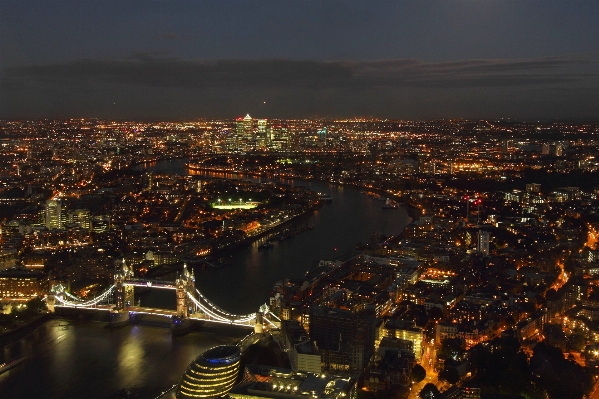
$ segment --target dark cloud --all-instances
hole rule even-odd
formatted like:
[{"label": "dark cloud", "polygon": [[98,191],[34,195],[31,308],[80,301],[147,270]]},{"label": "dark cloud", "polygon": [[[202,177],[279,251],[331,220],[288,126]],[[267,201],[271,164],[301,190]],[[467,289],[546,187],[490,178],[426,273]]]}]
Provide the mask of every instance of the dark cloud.
[{"label": "dark cloud", "polygon": [[62,63],[42,65],[30,65],[8,69],[5,74],[5,80],[13,80],[53,82],[64,84],[79,84],[90,81],[151,86],[178,87],[199,89],[210,87],[281,87],[300,86],[327,87],[349,85],[352,80],[352,69],[339,63],[279,60],[232,60],[194,61],[171,58],[157,58],[139,53],[134,58],[125,60],[103,60],[83,59]]},{"label": "dark cloud", "polygon": [[376,85],[380,82],[388,86],[433,87],[483,87],[516,86],[576,81],[587,78],[589,74],[574,72],[572,68],[591,63],[587,58],[579,56],[562,56],[520,60],[465,60],[435,63],[428,63],[416,60],[407,60],[372,62],[367,62],[354,64],[355,74],[367,82]]},{"label": "dark cloud", "polygon": [[158,35],[157,36],[158,39],[165,40],[176,40],[180,39],[180,37],[177,33],[171,32],[165,32]]},{"label": "dark cloud", "polygon": [[349,61],[303,61],[279,59],[255,60],[188,60],[171,57],[166,53],[139,53],[125,59],[79,59],[66,62],[19,66],[0,70],[0,117],[50,117],[95,116],[127,118],[148,117],[171,118],[204,117],[228,117],[248,112],[265,117],[375,116],[406,118],[437,117],[598,117],[594,103],[599,95],[599,63],[591,56],[572,55],[526,59],[477,59],[434,63],[413,59],[359,62]]},{"label": "dark cloud", "polygon": [[78,85],[92,82],[103,82],[161,87],[177,87],[193,89],[212,87],[271,87],[288,88],[293,87],[316,88],[429,87],[482,87],[515,86],[574,82],[583,80],[595,74],[576,72],[571,68],[591,63],[588,59],[580,56],[549,57],[525,60],[467,60],[450,62],[430,63],[412,59],[402,60],[359,62],[340,61],[336,62],[281,60],[185,60],[145,54],[138,54],[129,59],[111,60],[81,59],[60,63],[22,66],[5,69],[3,82],[36,81]]}]

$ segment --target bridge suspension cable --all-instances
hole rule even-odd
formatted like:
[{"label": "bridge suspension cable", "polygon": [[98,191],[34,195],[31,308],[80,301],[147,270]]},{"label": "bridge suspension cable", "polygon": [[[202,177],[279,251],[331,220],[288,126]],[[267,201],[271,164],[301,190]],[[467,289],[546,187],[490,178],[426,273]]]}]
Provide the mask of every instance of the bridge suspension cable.
[{"label": "bridge suspension cable", "polygon": [[70,292],[62,291],[61,293],[72,299],[76,301],[83,302],[84,302],[84,299],[77,297],[76,296],[69,293]]},{"label": "bridge suspension cable", "polygon": [[55,297],[56,300],[60,302],[63,306],[78,307],[90,307],[96,305],[101,302],[109,298],[115,289],[115,285],[111,285],[108,289],[98,296],[88,301],[84,301],[78,298],[71,295],[66,295],[66,296],[76,298],[77,302],[70,301],[64,298],[63,299],[63,294],[68,294],[64,291],[58,292]]},{"label": "bridge suspension cable", "polygon": [[246,323],[255,319],[256,313],[245,315],[237,315],[231,314],[221,309],[212,303],[205,297],[196,288],[196,290],[201,300],[196,299],[193,294],[189,292],[187,293],[189,297],[200,310],[209,316],[219,321],[230,323],[237,323],[235,324]]},{"label": "bridge suspension cable", "polygon": [[200,298],[204,300],[205,301],[207,305],[211,307],[213,311],[221,314],[230,318],[236,318],[242,320],[247,320],[254,319],[257,313],[253,313],[245,315],[239,315],[231,314],[225,311],[211,302],[197,289],[196,290],[196,291]]},{"label": "bridge suspension cable", "polygon": [[[210,301],[196,288],[197,298],[195,294],[192,290],[186,291],[187,295],[197,308],[206,315],[208,320],[225,324],[250,325],[256,320],[257,313],[253,313],[244,315],[237,315],[225,311]],[[103,302],[109,302],[113,293],[115,292],[116,286],[112,285],[102,293],[96,297],[90,300],[85,300],[69,293],[62,286],[58,285],[53,288],[54,296],[58,306],[75,307],[82,308],[93,307]],[[168,282],[161,281],[156,284],[158,288],[175,288],[175,285]],[[132,280],[129,284],[135,285],[141,280]],[[269,314],[267,306],[263,311],[261,307],[261,312]],[[276,327],[271,321],[266,318],[267,322]],[[149,284],[145,282],[149,286],[154,286]],[[276,316],[272,315],[277,320]]]},{"label": "bridge suspension cable", "polygon": [[[269,318],[265,317],[264,316],[264,320],[266,320],[271,326],[275,328],[279,328],[276,324],[272,322]],[[269,312],[269,315],[273,315],[273,316],[275,315]]]}]

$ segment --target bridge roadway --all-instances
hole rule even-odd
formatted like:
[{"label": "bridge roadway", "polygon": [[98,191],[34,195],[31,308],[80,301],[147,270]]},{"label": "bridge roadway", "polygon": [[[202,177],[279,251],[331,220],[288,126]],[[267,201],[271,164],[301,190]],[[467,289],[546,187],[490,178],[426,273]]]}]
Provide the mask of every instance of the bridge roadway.
[{"label": "bridge roadway", "polygon": [[128,306],[127,309],[130,313],[158,315],[172,317],[177,315],[177,310],[171,310],[156,308],[143,307],[135,306]]},{"label": "bridge roadway", "polygon": [[[177,311],[173,310],[135,306],[128,306],[126,311],[136,314],[144,314],[167,317],[171,318],[177,315]],[[240,326],[242,327],[253,328],[254,324],[250,321],[244,323],[231,321],[219,320],[213,318],[203,313],[200,312],[189,315],[189,319],[194,320],[198,320],[218,323],[223,324],[228,324]],[[56,307],[75,309],[95,310],[104,311],[113,311],[114,305],[99,304],[92,306],[62,305],[56,305]],[[270,325],[264,325],[265,329],[269,329]]]},{"label": "bridge roadway", "polygon": [[[172,317],[177,316],[177,310],[169,310],[157,308],[153,308],[133,306],[128,306],[127,309],[130,313],[141,314],[145,314],[165,316]],[[189,315],[189,319],[194,320],[202,320],[206,321],[219,323],[224,324],[233,324],[244,327],[248,327],[253,328],[254,326],[253,322],[249,321],[245,323],[234,322],[233,320],[227,321],[214,319],[203,313],[200,312]]]},{"label": "bridge roadway", "polygon": [[[127,310],[130,312],[135,313],[158,315],[171,317],[176,315],[178,313],[174,310],[169,310],[165,309],[144,307],[134,306],[128,306]],[[105,311],[110,311],[114,309],[114,304],[100,304],[92,306],[78,306],[75,304],[73,305],[55,305],[56,307],[76,309],[96,310]]]},{"label": "bridge roadway", "polygon": [[172,290],[176,289],[175,282],[160,280],[135,279],[134,279],[128,279],[124,281],[124,285],[128,285],[138,287],[158,288],[161,289],[172,289]]},{"label": "bridge roadway", "polygon": [[[98,296],[90,300],[82,300],[67,292],[61,284],[52,287],[48,297],[49,301],[49,309],[54,310],[54,306],[75,309],[88,309],[112,311],[111,323],[120,324],[128,320],[130,315],[143,314],[168,317],[179,324],[178,318],[190,320],[200,320],[209,322],[255,328],[261,332],[265,322],[273,327],[277,324],[257,313],[245,315],[236,315],[228,313],[210,302],[195,286],[195,276],[184,264],[182,273],[178,275],[176,281],[150,280],[133,277],[133,271],[123,260],[119,269],[114,274],[114,284]],[[177,309],[175,310],[135,306],[133,287],[153,288],[175,290],[177,299]],[[268,313],[268,307],[264,307],[264,313]],[[256,323],[257,317],[260,321],[258,326]]]}]

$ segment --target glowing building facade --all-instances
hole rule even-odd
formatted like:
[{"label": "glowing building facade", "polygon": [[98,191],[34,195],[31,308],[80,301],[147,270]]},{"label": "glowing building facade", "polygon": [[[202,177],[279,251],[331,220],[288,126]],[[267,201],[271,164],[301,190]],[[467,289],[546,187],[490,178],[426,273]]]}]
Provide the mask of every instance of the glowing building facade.
[{"label": "glowing building facade", "polygon": [[203,353],[194,360],[188,367],[177,390],[176,396],[178,399],[201,398],[217,398],[226,395],[234,386],[238,378],[240,370],[240,361],[241,355],[239,347],[235,346],[218,346]]},{"label": "glowing building facade", "polygon": [[44,209],[45,213],[45,224],[46,228],[51,229],[61,229],[63,225],[62,215],[62,211],[61,202],[58,200],[48,200],[45,205]]}]

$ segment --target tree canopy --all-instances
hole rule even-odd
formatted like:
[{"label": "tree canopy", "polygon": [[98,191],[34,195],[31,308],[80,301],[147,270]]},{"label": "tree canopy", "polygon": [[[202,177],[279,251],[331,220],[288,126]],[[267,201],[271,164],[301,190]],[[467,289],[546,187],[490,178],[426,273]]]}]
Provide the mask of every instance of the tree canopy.
[{"label": "tree canopy", "polygon": [[412,370],[412,381],[416,383],[421,382],[426,376],[426,370],[419,364],[415,364]]},{"label": "tree canopy", "polygon": [[440,392],[437,387],[433,384],[431,383],[427,383],[420,392],[419,394],[419,398],[424,399],[434,399],[439,397],[440,396]]}]

